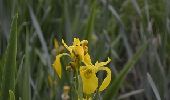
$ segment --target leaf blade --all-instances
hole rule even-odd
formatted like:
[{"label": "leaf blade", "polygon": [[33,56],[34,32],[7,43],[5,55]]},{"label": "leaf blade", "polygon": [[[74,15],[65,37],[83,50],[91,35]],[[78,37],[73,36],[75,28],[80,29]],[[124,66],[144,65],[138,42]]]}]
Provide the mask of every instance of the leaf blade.
[{"label": "leaf blade", "polygon": [[13,19],[12,21],[10,33],[10,36],[8,44],[6,51],[5,60],[3,68],[2,83],[2,95],[1,100],[8,100],[9,96],[9,90],[14,91],[15,87],[15,81],[16,67],[16,63],[17,47],[17,24],[18,14],[16,14]]}]

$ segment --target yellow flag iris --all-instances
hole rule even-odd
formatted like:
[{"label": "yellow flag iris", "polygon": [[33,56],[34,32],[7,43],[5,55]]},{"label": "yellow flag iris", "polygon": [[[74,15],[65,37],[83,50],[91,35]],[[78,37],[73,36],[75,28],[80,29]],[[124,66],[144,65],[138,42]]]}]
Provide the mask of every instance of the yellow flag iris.
[{"label": "yellow flag iris", "polygon": [[[63,39],[62,42],[64,46],[70,53],[71,58],[73,59],[77,59],[77,56],[80,60],[80,61],[85,63],[86,64],[91,64],[91,60],[89,55],[88,52],[88,48],[87,46],[88,42],[89,41],[85,40],[80,41],[78,38],[74,38],[73,44],[70,46],[67,45],[64,41]],[[55,60],[53,64],[53,66],[56,72],[61,79],[61,77],[62,71],[60,59],[63,55],[70,55],[66,53],[64,53],[62,54],[57,55]],[[54,45],[56,49],[58,47],[58,43],[55,39],[54,41]]]},{"label": "yellow flag iris", "polygon": [[[83,87],[83,91],[85,94],[89,94],[93,93],[97,90],[98,86],[99,88],[99,91],[103,91],[109,84],[111,80],[111,71],[108,67],[104,67],[104,65],[107,65],[110,61],[110,60],[109,58],[107,62],[100,62],[99,64],[97,61],[95,65],[90,65],[82,66],[80,69],[80,75],[82,79]],[[96,77],[96,73],[101,70],[105,71],[107,72],[107,76],[106,77],[103,81],[101,85],[99,87],[98,85],[98,78]]]},{"label": "yellow flag iris", "polygon": [[[53,64],[55,71],[61,79],[62,69],[60,59],[62,56],[66,55],[70,56],[71,60],[70,64],[71,64],[72,67],[74,65],[77,70],[75,71],[79,71],[80,74],[79,74],[74,76],[76,77],[80,77],[78,76],[80,75],[81,79],[82,79],[83,91],[85,94],[91,94],[95,92],[96,91],[102,91],[107,88],[107,87],[110,83],[111,79],[111,71],[108,67],[104,67],[111,61],[110,57],[106,62],[98,62],[98,61],[94,64],[92,64],[90,56],[88,53],[88,48],[87,46],[88,42],[89,41],[85,40],[80,41],[78,38],[74,38],[72,45],[68,46],[64,41],[63,39],[62,42],[64,46],[69,52],[70,53],[64,53],[57,55]],[[106,71],[107,73],[107,74],[102,83],[99,87],[98,83],[98,79],[96,75],[98,71]],[[75,61],[82,62],[77,64],[77,62]],[[85,64],[81,65],[79,65],[83,63]],[[55,46],[56,47],[57,47],[56,43]],[[77,84],[79,84],[78,82]]]}]

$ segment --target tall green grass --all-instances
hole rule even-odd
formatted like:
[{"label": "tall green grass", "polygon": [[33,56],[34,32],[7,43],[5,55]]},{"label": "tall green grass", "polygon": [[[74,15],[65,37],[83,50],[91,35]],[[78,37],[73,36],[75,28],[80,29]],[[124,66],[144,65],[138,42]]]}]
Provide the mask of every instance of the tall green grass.
[{"label": "tall green grass", "polygon": [[11,25],[10,36],[8,43],[7,49],[6,50],[5,55],[4,57],[6,58],[2,58],[5,60],[1,63],[3,63],[1,67],[2,67],[2,71],[1,78],[2,76],[1,85],[1,100],[7,100],[10,98],[8,97],[14,98],[10,96],[9,95],[9,91],[11,95],[12,93],[13,95],[12,91],[15,91],[15,84],[16,68],[16,64],[17,48],[17,42],[18,38],[17,40],[18,35],[17,26],[18,26],[17,23],[18,15],[15,15],[14,17]]},{"label": "tall green grass", "polygon": [[[96,60],[101,61],[106,60],[108,56],[113,60],[109,66],[112,70],[112,83],[104,92],[95,95],[101,99],[142,100],[170,100],[170,91],[169,87],[170,81],[170,33],[170,0],[96,0],[92,1],[88,0],[30,0],[16,0],[12,1],[8,0],[0,0],[0,99],[3,100],[55,100],[61,99],[62,89],[65,84],[70,84],[67,73],[64,73],[66,77],[60,82],[54,72],[51,65],[54,60],[56,53],[60,53],[63,52],[61,44],[61,39],[65,39],[68,44],[70,44],[75,36],[83,39],[87,39],[89,42],[89,52],[92,56],[93,64]],[[55,52],[53,41],[55,37],[58,40],[60,49]],[[104,78],[105,74],[106,73],[98,74],[98,77]],[[147,41],[147,47],[143,46]],[[18,20],[17,17],[16,12],[18,12]],[[142,50],[138,48],[143,47]],[[50,77],[51,81],[47,78]]]}]

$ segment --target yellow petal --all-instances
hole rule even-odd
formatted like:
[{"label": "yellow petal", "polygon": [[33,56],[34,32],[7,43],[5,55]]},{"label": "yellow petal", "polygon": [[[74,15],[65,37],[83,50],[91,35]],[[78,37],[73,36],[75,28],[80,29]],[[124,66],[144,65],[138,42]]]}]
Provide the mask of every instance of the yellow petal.
[{"label": "yellow petal", "polygon": [[86,55],[87,52],[88,54],[88,46],[87,48],[88,41],[86,40],[82,40],[80,44],[83,48]]},{"label": "yellow petal", "polygon": [[84,61],[85,65],[92,65],[90,55],[87,53],[84,57]]},{"label": "yellow petal", "polygon": [[75,46],[74,50],[75,54],[79,56],[81,60],[84,60],[84,50],[82,46]]},{"label": "yellow petal", "polygon": [[87,40],[83,40],[79,43],[83,45],[81,46],[85,46],[89,43],[88,42]]},{"label": "yellow petal", "polygon": [[60,78],[61,78],[62,70],[61,61],[60,63],[60,58],[65,55],[69,55],[67,53],[63,53],[58,55],[57,55],[55,60],[53,64],[53,68],[54,68],[56,73],[57,73]]},{"label": "yellow petal", "polygon": [[78,46],[80,45],[80,41],[79,38],[74,38],[73,46],[79,45]]},{"label": "yellow petal", "polygon": [[98,60],[95,64],[96,67],[101,67],[107,65],[111,60],[112,59],[108,58],[108,61],[104,62],[100,62],[99,64]]},{"label": "yellow petal", "polygon": [[107,67],[99,67],[99,70],[97,71],[102,70],[103,70],[107,72],[107,76],[106,77],[99,88],[99,91],[103,91],[110,83],[111,79],[111,70]]},{"label": "yellow petal", "polygon": [[72,49],[68,46],[67,45],[62,38],[62,42],[65,48],[71,53],[72,51]]},{"label": "yellow petal", "polygon": [[80,75],[82,80],[83,86],[83,91],[85,94],[89,94],[94,93],[98,86],[98,78],[96,76],[96,72],[94,68],[94,66],[82,66],[84,67],[80,67]]}]

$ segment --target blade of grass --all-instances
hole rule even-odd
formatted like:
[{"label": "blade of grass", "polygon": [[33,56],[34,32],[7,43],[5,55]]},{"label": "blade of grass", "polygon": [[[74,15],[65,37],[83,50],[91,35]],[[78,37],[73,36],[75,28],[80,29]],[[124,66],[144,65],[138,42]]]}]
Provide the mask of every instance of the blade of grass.
[{"label": "blade of grass", "polygon": [[152,78],[148,72],[147,74],[147,79],[150,85],[151,86],[154,93],[157,99],[157,100],[161,100],[158,89],[157,88]]},{"label": "blade of grass", "polygon": [[8,100],[9,96],[9,90],[14,91],[15,89],[15,81],[16,67],[16,63],[17,47],[17,24],[18,14],[16,14],[13,19],[12,21],[10,33],[10,37],[9,39],[7,48],[5,58],[5,62],[3,68],[2,84],[2,95],[1,100]]},{"label": "blade of grass", "polygon": [[73,33],[69,33],[71,32],[71,28],[70,25],[71,27],[70,18],[69,9],[69,5],[67,0],[64,0],[64,21],[65,25],[66,39],[67,43],[70,43],[72,36]]},{"label": "blade of grass", "polygon": [[119,15],[113,6],[109,5],[108,4],[108,8],[109,10],[115,18],[118,23],[121,27],[124,27],[124,25]]},{"label": "blade of grass", "polygon": [[125,99],[133,95],[136,95],[144,92],[144,89],[138,89],[140,90],[135,90],[125,94],[119,96],[118,99],[120,100]]},{"label": "blade of grass", "polygon": [[19,76],[21,75],[23,67],[24,59],[25,59],[25,55],[24,55],[21,60],[21,62],[18,68],[18,71],[17,72],[15,86],[19,81]]},{"label": "blade of grass", "polygon": [[141,11],[139,6],[136,0],[131,0],[132,3],[135,9],[133,10],[136,10],[137,13],[141,18],[142,14],[141,16]]},{"label": "blade of grass", "polygon": [[118,75],[111,85],[108,89],[104,96],[104,100],[110,100],[117,95],[117,93],[124,80],[126,76],[130,70],[131,69],[132,69],[143,53],[147,46],[146,42],[145,44],[142,45],[142,46],[132,57],[126,64],[125,66]]},{"label": "blade of grass", "polygon": [[80,26],[81,14],[81,12],[84,10],[82,10],[84,2],[84,0],[80,0],[78,5],[76,9],[76,13],[72,26],[71,33],[77,33]]},{"label": "blade of grass", "polygon": [[[5,60],[5,54],[3,54],[1,59],[0,60],[0,76],[4,75],[3,74],[3,68]],[[0,92],[2,88],[2,86],[1,88],[2,84],[2,77],[0,77]],[[1,96],[1,91],[0,93],[0,98]]]},{"label": "blade of grass", "polygon": [[90,15],[87,20],[86,29],[84,34],[84,38],[88,38],[86,39],[90,40],[89,37],[90,39],[90,34],[92,34],[94,26],[95,19],[96,13],[96,5],[97,5],[95,1],[93,1],[92,7],[90,13]]},{"label": "blade of grass", "polygon": [[47,64],[49,68],[47,69],[49,69],[49,73],[52,74],[53,74],[53,71],[51,65],[50,54],[49,56],[47,45],[45,40],[43,36],[43,33],[39,24],[36,18],[32,8],[29,6],[29,11],[33,24],[33,25],[35,29],[39,39],[41,43],[44,54],[44,57],[43,57],[47,62]]},{"label": "blade of grass", "polygon": [[[123,21],[122,21],[120,16],[112,5],[108,5],[108,9],[112,14],[115,18],[120,27],[120,33],[122,38],[127,51],[128,58],[131,58],[132,54],[132,51],[128,40],[126,35],[125,28]],[[103,3],[104,3],[104,2],[103,1]]]},{"label": "blade of grass", "polygon": [[29,60],[30,58],[29,53],[30,55],[29,48],[29,36],[28,29],[26,29],[26,41],[25,54],[26,52],[25,59],[25,66],[23,68],[23,72],[22,77],[23,75],[22,89],[22,99],[25,100],[31,100],[30,84],[29,78],[30,76],[30,64]]}]

